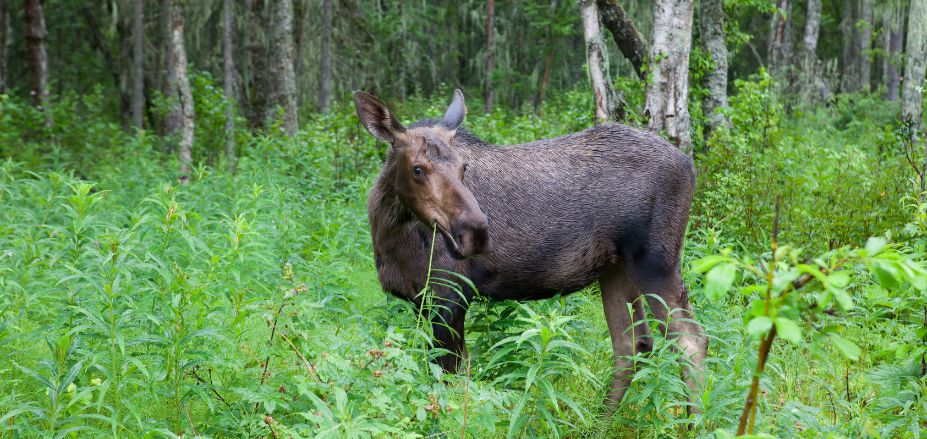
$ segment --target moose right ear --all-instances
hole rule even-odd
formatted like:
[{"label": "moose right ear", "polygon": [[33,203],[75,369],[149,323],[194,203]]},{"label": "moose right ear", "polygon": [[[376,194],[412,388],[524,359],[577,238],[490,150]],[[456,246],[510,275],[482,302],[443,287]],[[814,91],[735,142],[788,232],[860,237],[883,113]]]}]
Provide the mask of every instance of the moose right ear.
[{"label": "moose right ear", "polygon": [[361,91],[354,92],[354,98],[356,110],[362,124],[375,138],[393,144],[396,134],[404,132],[405,129],[398,120],[395,119],[388,108],[378,99],[372,95]]}]

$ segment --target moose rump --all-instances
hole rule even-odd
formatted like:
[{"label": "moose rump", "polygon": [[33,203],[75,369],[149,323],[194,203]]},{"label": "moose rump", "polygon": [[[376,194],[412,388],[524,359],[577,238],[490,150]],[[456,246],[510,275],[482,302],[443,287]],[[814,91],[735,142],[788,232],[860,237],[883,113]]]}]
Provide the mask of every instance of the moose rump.
[{"label": "moose rump", "polygon": [[[648,325],[632,323],[645,317],[641,294],[656,294],[665,304],[647,295],[652,313],[666,335],[676,338],[691,363],[682,369],[692,391],[699,385],[698,372],[707,344],[701,328],[695,321],[680,274],[680,255],[695,182],[692,161],[669,143],[649,133],[617,124],[601,125],[574,134],[517,145],[499,146],[488,144],[461,128],[466,111],[463,95],[458,89],[443,119],[419,121],[405,128],[377,98],[362,92],[355,93],[356,110],[367,131],[390,145],[385,165],[369,195],[368,212],[379,280],[385,291],[415,302],[426,281],[433,226],[444,238],[434,243],[433,267],[465,274],[485,297],[528,300],[577,291],[599,280],[617,367],[607,400],[618,403],[629,385],[631,370],[627,357],[652,348]],[[473,291],[465,291],[464,298],[445,288],[437,287],[433,291],[441,306],[432,315],[435,343],[451,352],[437,360],[444,369],[454,371],[465,356],[464,319]]]}]

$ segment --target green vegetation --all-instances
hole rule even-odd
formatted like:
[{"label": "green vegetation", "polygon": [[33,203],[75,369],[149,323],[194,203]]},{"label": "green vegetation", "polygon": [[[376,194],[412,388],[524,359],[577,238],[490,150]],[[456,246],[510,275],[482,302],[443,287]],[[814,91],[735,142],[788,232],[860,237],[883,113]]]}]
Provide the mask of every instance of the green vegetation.
[{"label": "green vegetation", "polygon": [[[198,115],[193,177],[189,185],[176,185],[175,154],[164,152],[170,140],[149,134],[129,135],[107,117],[99,93],[65,96],[51,109],[54,126],[44,126],[44,115],[14,96],[0,97],[0,177],[0,437],[175,437],[319,437],[420,436],[511,437],[534,436],[646,437],[728,435],[736,428],[756,365],[760,341],[776,328],[757,399],[756,429],[780,437],[923,437],[927,413],[924,371],[927,275],[921,263],[927,250],[927,206],[918,201],[919,183],[904,150],[913,128],[898,121],[888,103],[866,94],[840,95],[827,105],[786,111],[773,80],[763,75],[737,82],[731,101],[732,125],[695,144],[699,187],[685,251],[686,277],[697,313],[711,339],[700,414],[686,419],[684,388],[672,343],[658,338],[652,354],[640,357],[635,382],[614,418],[605,417],[602,402],[611,371],[611,348],[596,286],[575,295],[528,303],[476,303],[467,318],[470,362],[464,373],[447,376],[431,361],[428,329],[418,321],[418,309],[381,293],[375,274],[365,210],[366,197],[386,150],[363,133],[351,107],[342,102],[328,115],[309,115],[296,137],[242,130],[236,133],[243,152],[235,173],[224,172],[219,153],[223,115],[224,99],[205,75],[193,80]],[[467,128],[493,142],[514,143],[571,132],[593,124],[585,89],[550,94],[541,117],[501,109],[468,117]],[[406,118],[439,116],[448,92],[431,99],[411,98],[395,111]],[[915,146],[911,159],[920,164],[924,154]],[[769,250],[778,221],[777,252]],[[641,99],[639,88],[628,100]]]}]

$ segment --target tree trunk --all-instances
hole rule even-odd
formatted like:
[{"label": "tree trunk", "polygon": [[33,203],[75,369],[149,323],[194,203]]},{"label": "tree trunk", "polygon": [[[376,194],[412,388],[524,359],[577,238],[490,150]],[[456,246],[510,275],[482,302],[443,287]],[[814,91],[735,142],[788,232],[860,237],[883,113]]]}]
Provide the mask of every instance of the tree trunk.
[{"label": "tree trunk", "polygon": [[[332,0],[323,0],[322,7],[322,32],[320,49],[321,53],[320,68],[320,89],[318,99],[319,108],[322,113],[326,113],[330,110],[331,90],[331,67],[332,45]],[[401,81],[400,87],[405,87],[404,81]],[[398,62],[404,63],[404,59]]]},{"label": "tree trunk", "polygon": [[143,0],[133,0],[133,20],[132,33],[133,41],[132,64],[132,118],[134,126],[139,129],[143,129],[144,119],[144,31],[144,4]]},{"label": "tree trunk", "polygon": [[169,81],[173,84],[171,88],[176,91],[176,95],[172,97],[172,102],[174,117],[178,124],[179,138],[179,180],[181,184],[189,183],[192,160],[192,151],[194,140],[194,107],[187,70],[187,60],[184,42],[184,0],[165,0],[170,7],[171,38],[169,42],[169,48],[171,63],[169,67]]},{"label": "tree trunk", "polygon": [[816,49],[819,37],[820,29],[820,23],[822,4],[822,0],[808,0],[806,19],[803,38],[802,63],[802,78],[800,87],[802,98],[807,101],[813,101],[815,97],[821,95],[819,88],[823,86],[819,77],[820,70],[816,53]]},{"label": "tree trunk", "polygon": [[904,37],[904,28],[905,8],[901,5],[897,5],[892,9],[891,23],[891,27],[889,31],[889,43],[887,64],[887,73],[884,79],[886,86],[885,100],[896,101],[899,99],[901,78],[900,73],[900,67],[902,63],[902,53]]},{"label": "tree trunk", "polygon": [[644,79],[643,66],[646,61],[648,50],[644,39],[620,4],[615,0],[597,0],[597,4],[601,14],[602,23],[611,33],[619,49],[622,53],[631,63],[639,78]]},{"label": "tree trunk", "polygon": [[0,94],[6,93],[6,37],[7,33],[6,24],[6,12],[4,0],[0,0]]},{"label": "tree trunk", "polygon": [[723,0],[702,0],[700,15],[701,35],[704,46],[712,61],[712,68],[704,75],[703,83],[709,94],[703,102],[704,113],[709,117],[708,129],[713,129],[719,125],[727,122],[725,116],[716,110],[727,106],[727,83],[728,53],[725,42]]},{"label": "tree trunk", "polygon": [[913,117],[918,128],[921,124],[924,96],[924,90],[925,70],[927,70],[927,0],[912,0],[908,14],[908,34],[905,55],[904,82],[902,92],[902,113]]},{"label": "tree trunk", "polygon": [[608,73],[608,60],[604,38],[600,26],[598,9],[595,0],[580,0],[580,8],[584,38],[586,45],[587,63],[593,93],[596,124],[604,124],[624,117],[623,109],[619,108],[619,99],[612,87],[610,75]]},{"label": "tree trunk", "polygon": [[223,0],[223,37],[224,79],[223,85],[226,98],[226,120],[225,125],[226,147],[226,156],[229,163],[230,170],[234,171],[235,167],[236,159],[235,118],[235,102],[237,101],[235,91],[235,72],[233,39],[234,33],[233,23],[234,13],[234,5],[233,0]]},{"label": "tree trunk", "polygon": [[859,48],[857,35],[856,18],[856,0],[843,0],[842,17],[840,26],[843,37],[843,43],[841,89],[844,92],[854,92],[859,90],[859,64],[857,61],[859,57]]},{"label": "tree trunk", "polygon": [[645,114],[649,116],[648,128],[654,132],[666,131],[669,139],[685,152],[691,154],[691,137],[690,116],[688,110],[688,70],[692,31],[693,11],[694,7],[692,0],[668,0],[655,3],[652,44],[650,58],[657,61],[651,63],[652,82],[647,83],[645,109]]},{"label": "tree trunk", "polygon": [[790,31],[792,20],[792,4],[790,0],[777,0],[776,5],[776,10],[772,20],[767,63],[771,72],[777,75],[781,74],[790,65],[791,57],[791,46]]},{"label": "tree trunk", "polygon": [[[176,133],[180,127],[179,112],[173,110],[173,106],[177,103],[178,98],[177,83],[173,78],[171,69],[173,65],[172,57],[174,56],[172,45],[173,45],[173,10],[174,0],[161,0],[161,15],[162,39],[166,48],[163,55],[163,63],[164,69],[162,91],[165,97],[171,101],[172,110],[168,112],[163,122],[163,134]],[[169,143],[168,151],[173,151],[173,145]]]},{"label": "tree trunk", "polygon": [[274,3],[274,16],[272,46],[276,70],[275,75],[276,79],[275,92],[275,103],[282,103],[285,111],[283,123],[284,129],[288,136],[293,136],[298,128],[298,110],[296,96],[296,89],[294,65],[293,34],[292,22],[293,16],[293,0],[281,0]]},{"label": "tree trunk", "polygon": [[859,78],[860,88],[864,91],[869,91],[871,82],[871,72],[872,40],[873,18],[873,0],[861,0],[860,21],[858,25],[858,31],[860,52],[859,61]]},{"label": "tree trunk", "polygon": [[[46,48],[47,31],[45,24],[42,0],[25,0],[26,37],[28,49],[29,66],[32,77],[32,86],[31,90],[35,103],[43,112],[47,112],[48,100],[48,58]],[[50,120],[46,114],[46,124],[50,125]]]},{"label": "tree trunk", "polygon": [[268,28],[267,17],[263,0],[250,0],[249,17],[250,36],[249,47],[251,62],[250,100],[251,106],[250,122],[253,128],[263,128],[267,120],[273,116],[270,107],[270,98],[272,94],[270,77],[268,66],[268,54],[266,40],[266,32]]},{"label": "tree trunk", "polygon": [[494,50],[493,46],[494,34],[495,4],[495,0],[488,0],[487,5],[487,20],[486,24],[487,44],[487,59],[486,68],[485,91],[485,113],[492,113],[494,95],[492,78],[494,70]]}]

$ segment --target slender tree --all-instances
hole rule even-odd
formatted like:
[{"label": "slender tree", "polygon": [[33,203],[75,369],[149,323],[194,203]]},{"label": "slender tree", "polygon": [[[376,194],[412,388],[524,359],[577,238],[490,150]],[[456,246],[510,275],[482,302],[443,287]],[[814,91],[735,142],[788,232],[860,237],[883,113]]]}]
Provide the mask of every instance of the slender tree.
[{"label": "slender tree", "polygon": [[590,80],[592,88],[595,110],[596,124],[603,124],[623,117],[623,110],[619,106],[619,100],[612,87],[608,70],[608,61],[605,43],[600,26],[598,9],[595,0],[580,0],[580,7],[584,38],[586,45],[587,61]]},{"label": "slender tree", "polygon": [[[46,30],[42,0],[25,0],[26,37],[28,49],[28,57],[30,70],[32,77],[32,85],[31,89],[35,104],[45,112],[48,104],[48,58],[46,48],[47,29]],[[50,124],[50,119],[46,118],[46,124]]]},{"label": "slender tree", "polygon": [[7,32],[6,27],[6,13],[4,0],[0,0],[0,94],[5,93],[6,89],[6,55],[5,51],[6,47],[6,36]]},{"label": "slender tree", "polygon": [[223,0],[223,61],[224,79],[223,83],[224,91],[227,100],[226,107],[225,135],[226,137],[226,156],[229,163],[230,169],[234,170],[236,161],[235,116],[235,102],[237,101],[235,90],[235,71],[233,38],[234,34],[234,4],[233,0]]},{"label": "slender tree", "polygon": [[602,23],[611,33],[620,51],[631,63],[639,78],[643,79],[643,67],[646,61],[648,50],[645,40],[635,26],[633,22],[617,0],[597,0],[597,5],[601,14]]},{"label": "slender tree", "polygon": [[[539,81],[534,98],[533,106],[536,114],[540,114],[541,105],[544,99],[545,91],[550,77],[550,73],[554,58],[553,41],[554,43],[553,20],[548,22],[545,38],[546,38],[544,49],[545,55],[543,73]],[[551,0],[550,5],[550,14],[556,14],[557,10],[558,0]]]},{"label": "slender tree", "polygon": [[860,55],[859,40],[857,36],[858,29],[856,25],[857,19],[857,0],[843,0],[843,4],[839,11],[842,13],[840,25],[843,43],[842,60],[841,91],[846,92],[854,92],[859,90],[859,64],[858,59]]},{"label": "slender tree", "polygon": [[786,67],[790,65],[791,51],[791,41],[790,41],[792,17],[792,4],[791,0],[776,0],[776,9],[771,24],[767,64],[772,72],[780,75]]},{"label": "slender tree", "polygon": [[173,118],[177,121],[176,131],[171,134],[179,134],[179,181],[183,184],[189,183],[190,178],[194,137],[194,108],[191,90],[187,70],[187,58],[184,40],[185,0],[165,0],[170,12],[171,36],[168,49],[170,53],[169,81],[173,84],[171,88],[176,94],[171,97]]},{"label": "slender tree", "polygon": [[494,73],[494,56],[495,0],[487,0],[487,7],[486,34],[487,53],[485,87],[485,113],[492,113],[494,95],[492,78]]},{"label": "slender tree", "polygon": [[274,2],[273,6],[274,14],[274,25],[272,29],[272,49],[274,54],[273,58],[275,65],[275,85],[274,89],[275,103],[283,103],[284,113],[283,127],[287,134],[291,136],[295,134],[298,128],[298,112],[296,84],[294,66],[293,15],[293,0],[281,0]]},{"label": "slender tree", "polygon": [[708,95],[703,102],[704,113],[709,116],[709,128],[712,129],[726,122],[725,116],[716,110],[727,106],[727,84],[728,52],[725,42],[723,0],[702,0],[700,15],[700,26],[702,42],[712,61],[712,66],[703,78],[704,87],[708,90]]},{"label": "slender tree", "polygon": [[886,73],[883,79],[886,88],[885,99],[892,101],[896,101],[899,99],[901,78],[899,65],[901,65],[904,34],[904,29],[905,9],[902,4],[894,3],[891,8],[890,23],[890,28],[887,33],[889,37],[886,60]]},{"label": "slender tree", "polygon": [[865,91],[869,90],[871,82],[872,58],[872,41],[873,19],[873,0],[861,0],[860,15],[857,34],[859,39],[858,44],[860,48],[859,65],[859,78],[860,88]]},{"label": "slender tree", "polygon": [[[162,88],[162,94],[173,102],[172,105],[176,105],[178,97],[177,83],[172,75],[173,57],[174,56],[173,43],[173,9],[175,0],[161,0],[160,11],[162,40],[165,48],[162,58],[164,68]],[[180,112],[174,111],[172,106],[172,110],[167,113],[163,121],[163,134],[176,133],[180,127]],[[174,145],[169,145],[167,149],[172,150]]]},{"label": "slender tree", "polygon": [[904,82],[902,92],[902,113],[911,115],[920,127],[923,108],[925,81],[925,71],[927,71],[927,0],[912,0],[908,14],[908,32],[905,56]]},{"label": "slender tree", "polygon": [[800,91],[803,99],[810,100],[818,94],[817,92],[820,83],[819,72],[819,66],[817,54],[817,46],[820,30],[820,24],[822,4],[822,0],[808,0],[806,10],[806,18],[803,39],[803,43],[801,61],[802,64],[801,73]]},{"label": "slender tree", "polygon": [[690,117],[688,109],[688,70],[694,5],[692,0],[668,0],[655,3],[652,44],[650,56],[652,79],[646,86],[645,114],[649,116],[648,128],[655,132],[665,131],[671,141],[686,153],[691,153],[691,136]]},{"label": "slender tree", "polygon": [[133,0],[132,51],[132,102],[131,106],[132,110],[132,118],[134,126],[139,129],[143,129],[144,117],[144,103],[145,99],[144,94],[144,4],[143,0]]},{"label": "slender tree", "polygon": [[266,39],[266,33],[269,26],[264,0],[249,0],[248,28],[250,63],[250,104],[251,108],[250,119],[252,127],[256,128],[263,127],[266,121],[273,116],[270,102],[273,84],[268,69],[269,63]]},{"label": "slender tree", "polygon": [[[321,56],[320,63],[320,86],[318,98],[318,104],[319,108],[322,113],[326,113],[330,110],[331,91],[332,35],[332,0],[323,0],[322,5],[322,31],[320,47]],[[401,81],[400,87],[405,87],[404,81]]]}]

